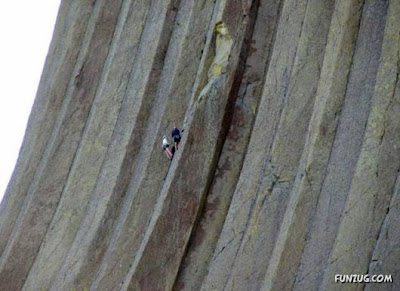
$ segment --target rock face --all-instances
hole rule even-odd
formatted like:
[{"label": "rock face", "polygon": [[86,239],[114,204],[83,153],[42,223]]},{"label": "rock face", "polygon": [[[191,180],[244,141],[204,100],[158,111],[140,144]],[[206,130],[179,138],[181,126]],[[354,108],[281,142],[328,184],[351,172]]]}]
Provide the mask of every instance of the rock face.
[{"label": "rock face", "polygon": [[[400,190],[400,0],[127,0],[62,0],[53,38],[17,165],[0,208],[0,290],[323,290],[400,289],[399,212]],[[343,284],[335,282],[335,274],[391,274],[394,282],[381,284]],[[174,125],[184,128],[182,140],[170,166],[161,148],[161,136],[169,133]]]}]

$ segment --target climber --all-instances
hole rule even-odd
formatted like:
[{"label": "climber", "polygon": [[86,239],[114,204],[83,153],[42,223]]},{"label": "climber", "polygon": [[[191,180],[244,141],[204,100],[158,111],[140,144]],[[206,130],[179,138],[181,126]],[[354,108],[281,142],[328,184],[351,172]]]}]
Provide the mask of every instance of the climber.
[{"label": "climber", "polygon": [[175,150],[178,150],[178,145],[181,139],[181,135],[179,130],[175,125],[174,128],[172,131],[172,138],[174,142],[175,148]]},{"label": "climber", "polygon": [[169,144],[165,135],[163,137],[162,147],[167,156],[169,160],[172,160],[173,155],[170,150],[169,148]]}]

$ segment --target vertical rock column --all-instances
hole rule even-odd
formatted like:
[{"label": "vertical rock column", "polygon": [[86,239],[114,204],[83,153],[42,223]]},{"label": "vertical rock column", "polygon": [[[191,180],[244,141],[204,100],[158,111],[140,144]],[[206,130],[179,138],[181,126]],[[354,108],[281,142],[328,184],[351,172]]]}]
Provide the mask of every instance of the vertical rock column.
[{"label": "vertical rock column", "polygon": [[122,102],[121,107],[101,169],[83,218],[74,240],[56,277],[51,286],[51,290],[58,290],[73,287],[79,289],[89,289],[99,268],[113,233],[113,229],[118,218],[131,175],[138,159],[138,153],[142,145],[139,141],[143,134],[148,122],[148,112],[154,105],[156,101],[156,90],[170,38],[179,1],[172,0],[168,1],[140,2],[144,5],[151,4],[149,10],[137,54]]},{"label": "vertical rock column", "polygon": [[[245,254],[247,250],[243,251],[250,236],[256,232],[254,226],[258,218],[258,214],[266,199],[270,197],[273,183],[275,176],[270,163],[271,150],[276,134],[280,118],[288,97],[288,90],[298,48],[304,18],[306,13],[307,1],[283,1],[282,11],[277,26],[276,37],[267,72],[265,84],[247,153],[225,222],[209,268],[208,274],[203,283],[202,290],[209,290],[214,289],[223,290],[228,284],[232,284],[233,274],[237,261],[237,271],[242,263],[248,267],[245,273],[254,271],[263,273],[264,268],[259,265],[253,266],[246,265],[253,260],[246,261]],[[247,254],[253,258],[257,256],[268,261],[268,256],[250,250]],[[275,194],[285,205],[285,199],[284,195]],[[252,279],[250,279],[246,282],[250,287]],[[268,246],[273,248],[273,240]],[[257,280],[253,280],[254,284],[258,284]],[[250,288],[258,289],[255,285]],[[275,236],[269,235],[272,240]],[[267,243],[263,242],[266,248]]]},{"label": "vertical rock column", "polygon": [[224,143],[215,174],[204,207],[201,211],[200,219],[189,242],[189,248],[180,268],[180,273],[175,284],[175,288],[181,290],[194,290],[200,286],[207,272],[231,201],[244,159],[262,91],[270,53],[275,35],[276,25],[279,15],[280,1],[265,1],[259,6],[253,35],[250,41],[250,46],[247,58],[243,77],[236,101],[229,132]]},{"label": "vertical rock column", "polygon": [[[148,6],[144,5],[145,0],[141,1],[125,0],[123,4],[110,49],[104,68],[104,73],[95,97],[83,136],[65,186],[57,209],[24,286],[25,290],[32,290],[49,289],[51,284],[71,246],[83,217],[93,190],[110,142],[130,76],[138,49],[148,9]],[[136,29],[132,30],[133,25]]]},{"label": "vertical rock column", "polygon": [[[111,7],[103,1],[98,1],[95,5],[74,71],[74,75],[70,81],[63,105],[58,117],[50,140],[34,180],[30,187],[27,199],[24,203],[26,207],[20,213],[12,234],[0,262],[0,289],[9,290],[17,290],[21,287],[35,258],[43,238],[48,228],[57,206],[79,144],[81,140],[82,134],[102,72],[104,63],[107,55],[120,9],[120,1],[115,1]],[[105,5],[109,9],[102,9]]]},{"label": "vertical rock column", "polygon": [[[282,105],[282,112],[272,145],[269,161],[273,177],[270,172],[262,178],[271,183],[265,189],[261,186],[260,192],[264,194],[265,199],[260,201],[260,205],[254,213],[248,227],[228,282],[227,289],[260,289],[267,269],[275,260],[276,245],[280,243],[279,238],[279,227],[283,228],[285,208],[293,193],[292,189],[301,157],[308,134],[308,128],[312,112],[320,77],[331,19],[333,13],[334,1],[309,0],[308,2],[298,39],[298,44],[292,70],[287,85],[286,99]],[[281,289],[290,289],[290,285],[294,280],[293,270],[287,267],[293,265],[285,262],[281,268],[284,275],[285,286],[280,286]],[[289,247],[285,252],[289,252],[293,249]],[[273,106],[279,107],[279,103]]]},{"label": "vertical rock column", "polygon": [[93,8],[93,0],[85,1],[62,1],[59,11],[58,17],[48,55],[36,97],[28,123],[23,143],[16,166],[0,206],[0,254],[4,250],[17,218],[27,196],[28,191],[37,172],[46,148],[49,142],[56,121],[64,100],[70,79],[74,77],[74,70],[77,59]]},{"label": "vertical rock column", "polygon": [[174,123],[180,127],[190,100],[190,91],[195,80],[204,46],[207,31],[210,27],[210,21],[215,4],[207,0],[192,0],[181,2],[179,7],[160,79],[157,90],[157,102],[149,112],[150,117],[145,131],[140,141],[145,145],[140,148],[136,165],[133,171],[120,213],[112,234],[111,239],[95,281],[91,285],[91,290],[108,290],[123,283],[125,277],[139,248],[161,189],[167,169],[168,161],[160,147],[162,134],[169,133]]},{"label": "vertical rock column", "polygon": [[[337,288],[334,278],[334,274],[364,274],[368,272],[370,260],[392,197],[397,176],[400,169],[400,149],[398,145],[400,137],[399,93],[398,89],[399,75],[399,43],[400,27],[398,17],[400,7],[398,1],[390,1],[388,20],[386,24],[382,55],[373,96],[371,112],[369,116],[361,151],[354,174],[348,198],[327,270],[324,276],[322,288]],[[363,284],[359,284],[356,289],[363,290]]]},{"label": "vertical rock column", "polygon": [[[230,92],[237,74],[242,75],[237,71],[241,52],[247,48],[243,42],[244,37],[252,31],[251,19],[246,15],[242,14],[242,3],[238,1],[222,1],[219,14],[215,28],[215,39],[216,47],[213,61],[208,72],[208,82],[201,91],[199,96],[194,96],[196,101],[189,109],[186,120],[185,137],[170,169],[171,174],[167,179],[161,191],[152,217],[139,250],[135,258],[131,269],[125,281],[124,288],[135,290],[140,289],[145,290],[170,289],[173,285],[199,208],[207,192],[216,164],[216,158],[221,150],[222,142],[227,130],[226,125],[226,113],[233,104],[233,97],[238,92]],[[248,8],[257,9],[257,2],[248,4]]]},{"label": "vertical rock column", "polygon": [[[315,288],[320,285],[325,267],[329,260],[329,255],[338,232],[338,228],[349,190],[354,170],[360,151],[373,93],[376,76],[379,64],[387,6],[384,1],[369,1],[362,6],[355,8],[362,13],[359,20],[354,18],[354,12],[349,11],[352,25],[347,25],[347,29],[356,29],[357,37],[346,87],[342,108],[338,111],[331,109],[336,114],[334,122],[337,126],[332,147],[322,148],[323,143],[329,144],[332,137],[328,125],[329,118],[325,117],[322,121],[326,124],[321,129],[314,142],[315,146],[309,146],[315,152],[308,157],[309,160],[304,167],[306,181],[302,182],[306,199],[314,204],[300,213],[302,218],[306,212],[310,217],[310,225],[305,228],[308,234],[296,284],[300,290],[304,288]],[[327,166],[321,163],[327,158]],[[312,127],[311,132],[316,131]]]}]

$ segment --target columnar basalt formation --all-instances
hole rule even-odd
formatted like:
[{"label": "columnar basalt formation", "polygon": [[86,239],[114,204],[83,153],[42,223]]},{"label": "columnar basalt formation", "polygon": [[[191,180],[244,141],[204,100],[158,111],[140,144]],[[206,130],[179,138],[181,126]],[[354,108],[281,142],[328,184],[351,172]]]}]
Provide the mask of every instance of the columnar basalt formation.
[{"label": "columnar basalt formation", "polygon": [[[400,286],[399,220],[400,170],[400,0],[151,0],[72,0],[62,1],[52,41],[18,161],[0,208],[0,290],[371,290],[398,290]],[[335,282],[335,274],[391,274],[394,282],[381,284],[341,284]],[[169,133],[174,125],[184,129],[181,142],[170,165],[161,149],[161,136]]]}]

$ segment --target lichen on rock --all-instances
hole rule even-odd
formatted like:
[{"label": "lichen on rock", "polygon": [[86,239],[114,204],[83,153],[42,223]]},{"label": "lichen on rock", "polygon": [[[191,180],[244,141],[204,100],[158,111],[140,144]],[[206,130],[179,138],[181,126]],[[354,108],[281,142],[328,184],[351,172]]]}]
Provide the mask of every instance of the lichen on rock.
[{"label": "lichen on rock", "polygon": [[227,25],[222,21],[218,21],[215,25],[214,31],[216,36],[215,47],[215,56],[210,68],[208,72],[208,77],[210,81],[214,78],[222,74],[226,73],[226,69],[231,51],[232,47],[233,41],[228,29]]}]

